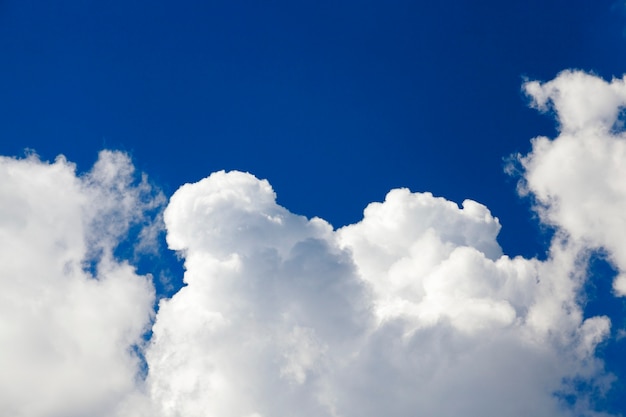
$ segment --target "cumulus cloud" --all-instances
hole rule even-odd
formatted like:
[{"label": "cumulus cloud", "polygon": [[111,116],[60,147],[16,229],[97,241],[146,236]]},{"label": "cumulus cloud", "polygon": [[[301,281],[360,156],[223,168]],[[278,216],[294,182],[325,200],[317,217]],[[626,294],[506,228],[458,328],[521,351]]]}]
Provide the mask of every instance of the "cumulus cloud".
[{"label": "cumulus cloud", "polygon": [[114,152],[102,152],[94,168],[84,176],[77,176],[73,165],[60,156],[54,163],[41,162],[35,155],[24,159],[0,157],[0,309],[0,415],[23,417],[80,416],[84,415],[109,416],[126,395],[135,391],[138,363],[131,347],[141,342],[141,336],[148,328],[155,293],[148,277],[138,276],[128,263],[118,261],[112,256],[114,248],[135,223],[148,221],[144,215],[146,206],[153,207],[162,198],[144,182],[133,183],[133,168],[127,156]]},{"label": "cumulus cloud", "polygon": [[[565,72],[549,83],[529,82],[523,86],[537,109],[556,112],[560,131],[558,138],[535,138],[530,154],[517,157],[521,167],[520,191],[533,196],[541,220],[556,230],[545,260],[506,256],[497,242],[500,223],[485,206],[468,199],[460,205],[431,194],[398,189],[365,208],[362,221],[336,230],[323,219],[299,216],[278,205],[271,184],[248,173],[219,171],[196,183],[183,185],[171,198],[163,215],[168,245],[185,260],[184,287],[153,309],[154,291],[149,277],[140,277],[128,263],[118,259],[115,248],[133,234],[135,248],[148,248],[156,232],[162,198],[144,178],[138,179],[129,160],[121,153],[103,152],[91,172],[78,177],[73,166],[62,158],[49,165],[36,159],[0,159],[0,352],[0,414],[20,416],[214,417],[350,416],[599,416],[592,399],[610,388],[611,378],[596,355],[597,346],[610,336],[611,322],[606,316],[584,317],[583,295],[589,251],[604,249],[622,274],[626,265],[626,249],[619,237],[626,225],[624,154],[621,111],[625,99],[623,79],[608,82],[582,72]],[[614,286],[617,294],[626,294],[626,278],[617,278]],[[136,349],[145,356],[146,375],[141,377]],[[144,346],[141,338],[153,319],[151,338]]]},{"label": "cumulus cloud", "polygon": [[535,106],[542,110],[553,109],[560,124],[560,134],[553,140],[541,136],[532,140],[532,153],[519,158],[524,170],[523,190],[532,194],[538,203],[537,208],[543,222],[555,226],[585,248],[604,248],[621,274],[614,281],[615,293],[626,296],[626,244],[623,237],[626,226],[626,137],[623,127],[623,111],[626,104],[626,78],[614,79],[608,82],[596,76],[578,71],[564,71],[550,82],[540,83],[535,81],[526,83],[523,87]]},{"label": "cumulus cloud", "polygon": [[295,409],[300,416],[327,415],[334,402],[325,377],[353,352],[351,347],[355,340],[362,338],[370,320],[368,292],[357,275],[348,253],[338,248],[331,226],[321,219],[309,219],[292,214],[275,203],[275,195],[267,181],[259,181],[250,174],[217,172],[198,183],[183,186],[172,197],[164,216],[170,248],[184,252],[186,286],[169,300],[162,300],[151,343],[146,355],[150,371],[148,380],[152,396],[163,416],[253,416],[290,415]]},{"label": "cumulus cloud", "polygon": [[306,416],[412,416],[416,413],[445,416],[526,415],[573,415],[556,393],[575,389],[563,381],[602,378],[602,365],[594,356],[596,344],[606,337],[610,324],[605,316],[584,320],[576,298],[585,277],[579,272],[580,260],[565,242],[555,242],[547,262],[505,257],[495,239],[501,226],[484,205],[467,200],[461,208],[448,200],[402,189],[390,191],[384,202],[368,205],[362,221],[335,231],[324,220],[300,217],[277,205],[270,184],[242,172],[218,172],[199,182],[181,187],[173,196],[165,213],[169,246],[185,255],[185,287],[169,300],[162,300],[147,354],[150,396],[162,416],[281,416],[294,414]]}]

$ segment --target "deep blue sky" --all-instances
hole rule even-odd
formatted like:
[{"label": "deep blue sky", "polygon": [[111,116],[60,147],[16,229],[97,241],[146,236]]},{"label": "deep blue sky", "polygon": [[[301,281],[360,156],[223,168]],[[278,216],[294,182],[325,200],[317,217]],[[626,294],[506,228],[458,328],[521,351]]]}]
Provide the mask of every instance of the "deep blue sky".
[{"label": "deep blue sky", "polygon": [[[0,0],[0,155],[22,155],[27,147],[35,150],[46,160],[62,153],[86,171],[102,148],[123,149],[132,155],[136,164],[171,195],[181,183],[196,181],[219,169],[248,171],[272,182],[280,203],[296,213],[325,218],[337,227],[360,220],[362,210],[370,201],[380,201],[391,187],[408,187],[414,191],[429,191],[457,202],[469,197],[488,206],[504,225],[499,239],[507,254],[542,255],[546,239],[530,214],[528,201],[516,197],[515,180],[503,173],[503,159],[515,152],[528,153],[533,135],[555,135],[554,119],[528,108],[520,87],[525,78],[548,80],[567,67],[589,70],[605,77],[620,76],[626,69],[626,12],[621,2],[602,0],[446,1],[178,1],[68,1]],[[612,369],[623,369],[619,353],[612,346]]]},{"label": "deep blue sky", "polygon": [[271,180],[281,203],[296,213],[321,216],[337,226],[357,221],[366,203],[381,200],[390,188],[404,186],[416,191],[430,191],[458,202],[469,197],[487,205],[504,225],[500,240],[507,253],[530,255],[542,252],[536,244],[543,241],[528,214],[528,204],[515,197],[515,182],[502,172],[502,158],[516,151],[527,152],[531,136],[553,133],[554,121],[528,108],[519,88],[524,77],[548,80],[564,68],[582,68],[605,76],[620,75],[626,66],[623,9],[612,1],[470,1],[434,2],[314,1],[212,2],[78,1],[45,2],[24,0],[0,2],[0,153],[19,156],[27,146],[48,160],[61,152],[87,170],[102,147],[130,151],[136,162],[171,194],[181,183],[195,181],[218,169],[240,169]]}]

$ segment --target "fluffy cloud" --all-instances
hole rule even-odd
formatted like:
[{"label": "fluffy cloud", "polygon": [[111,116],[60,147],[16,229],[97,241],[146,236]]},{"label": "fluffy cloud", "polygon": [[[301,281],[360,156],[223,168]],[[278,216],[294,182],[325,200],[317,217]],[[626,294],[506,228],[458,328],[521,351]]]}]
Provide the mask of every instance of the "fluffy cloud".
[{"label": "fluffy cloud", "polygon": [[163,199],[144,182],[134,184],[132,166],[127,156],[113,152],[102,152],[92,172],[77,178],[74,166],[60,156],[52,165],[32,156],[25,159],[0,158],[0,356],[0,414],[23,417],[78,416],[84,415],[107,416],[126,395],[135,391],[138,361],[132,351],[149,324],[155,294],[149,278],[138,276],[127,262],[117,262],[112,255],[114,249],[133,224],[146,221],[144,214]]},{"label": "fluffy cloud", "polygon": [[[196,183],[183,185],[172,197],[163,215],[169,247],[185,259],[184,287],[153,310],[154,290],[149,277],[139,276],[129,264],[115,256],[119,244],[141,250],[149,248],[157,230],[162,197],[142,178],[138,179],[128,158],[119,152],[103,152],[91,172],[78,177],[73,166],[62,158],[50,164],[34,158],[0,160],[0,414],[24,417],[69,417],[78,416],[154,417],[409,416],[598,416],[591,397],[608,389],[612,380],[595,354],[597,345],[609,337],[611,323],[607,317],[584,317],[582,299],[588,253],[602,247],[623,275],[626,268],[626,248],[619,236],[626,226],[626,197],[621,109],[626,104],[624,80],[605,81],[582,72],[565,72],[549,83],[529,82],[523,87],[539,110],[554,110],[561,126],[558,138],[534,138],[532,152],[518,158],[521,168],[520,190],[534,197],[541,220],[556,229],[546,260],[506,256],[496,241],[501,224],[482,204],[467,199],[460,205],[429,194],[400,189],[390,191],[383,202],[369,204],[360,222],[335,230],[324,220],[299,216],[278,205],[270,183],[243,172],[217,172]],[[615,280],[615,292],[626,295],[626,277]],[[145,356],[147,374],[142,378],[137,349]],[[152,336],[145,346],[141,339],[153,319]]]},{"label": "fluffy cloud", "polygon": [[553,140],[541,136],[532,140],[532,153],[519,159],[525,172],[522,187],[536,198],[539,212],[544,222],[554,226],[565,232],[585,248],[603,248],[607,250],[612,261],[619,268],[620,274],[614,282],[614,288],[617,294],[626,296],[626,243],[623,238],[626,227],[626,138],[623,128],[623,111],[626,104],[626,83],[624,78],[605,81],[598,77],[581,72],[565,71],[548,83],[528,82],[524,87],[534,106],[545,111],[552,108],[560,124],[560,135]]},{"label": "fluffy cloud", "polygon": [[602,366],[594,357],[595,347],[609,332],[608,318],[600,317],[583,320],[577,296],[585,276],[579,273],[580,259],[564,242],[556,241],[546,262],[502,256],[496,237],[501,226],[483,205],[465,200],[462,209],[450,201],[402,189],[391,191],[383,203],[373,203],[365,210],[363,221],[335,231],[321,219],[306,220],[277,205],[271,185],[248,174],[218,172],[195,184],[184,185],[174,194],[165,213],[169,246],[185,256],[185,287],[169,300],[162,300],[147,355],[149,370],[148,384],[153,403],[162,416],[285,416],[297,410],[299,415],[365,416],[430,414],[443,416],[528,415],[573,415],[556,393],[568,394],[575,387],[563,381],[602,379]]},{"label": "fluffy cloud", "polygon": [[325,377],[352,352],[352,343],[364,335],[369,321],[369,295],[356,274],[349,254],[339,248],[333,238],[332,227],[320,219],[308,219],[290,213],[275,203],[274,193],[267,181],[260,181],[248,174],[218,172],[198,183],[185,185],[174,194],[165,213],[170,248],[184,252],[186,286],[170,299],[161,302],[147,358],[150,369],[149,382],[152,396],[163,416],[218,416],[291,415],[296,409],[301,416],[328,415],[335,393],[328,391]]}]

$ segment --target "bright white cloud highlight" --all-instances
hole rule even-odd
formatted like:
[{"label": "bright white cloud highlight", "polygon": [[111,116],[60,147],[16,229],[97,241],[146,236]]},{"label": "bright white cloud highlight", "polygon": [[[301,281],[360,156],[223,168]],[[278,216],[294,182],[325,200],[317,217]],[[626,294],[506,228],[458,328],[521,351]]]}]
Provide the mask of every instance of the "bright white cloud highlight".
[{"label": "bright white cloud highlight", "polygon": [[[529,82],[524,87],[538,109],[555,111],[561,127],[557,139],[534,138],[532,152],[521,157],[522,191],[535,197],[541,220],[557,229],[545,261],[505,256],[496,240],[501,225],[485,206],[467,199],[460,206],[431,194],[399,189],[390,191],[383,202],[369,204],[360,222],[335,230],[324,220],[299,216],[278,205],[270,183],[243,172],[217,172],[196,183],[183,185],[172,197],[163,215],[169,247],[185,258],[185,286],[169,299],[162,299],[154,316],[154,291],[150,281],[113,256],[114,248],[139,226],[137,249],[148,247],[159,227],[152,219],[163,201],[144,178],[138,181],[126,155],[104,151],[90,173],[77,177],[73,166],[61,157],[51,164],[34,159],[0,158],[0,392],[0,414],[24,417],[53,416],[179,417],[386,416],[598,416],[588,392],[578,390],[580,381],[601,393],[612,382],[596,355],[597,345],[609,337],[611,324],[607,317],[584,318],[582,300],[587,258],[591,250],[603,248],[623,275],[626,268],[626,247],[620,238],[626,227],[626,176],[622,163],[626,158],[620,115],[626,100],[624,80],[605,81],[582,72],[565,72],[549,83]],[[133,350],[154,318],[151,341],[142,347],[149,370],[145,380],[138,378],[140,363]],[[626,295],[626,274],[614,281],[617,294]]]}]

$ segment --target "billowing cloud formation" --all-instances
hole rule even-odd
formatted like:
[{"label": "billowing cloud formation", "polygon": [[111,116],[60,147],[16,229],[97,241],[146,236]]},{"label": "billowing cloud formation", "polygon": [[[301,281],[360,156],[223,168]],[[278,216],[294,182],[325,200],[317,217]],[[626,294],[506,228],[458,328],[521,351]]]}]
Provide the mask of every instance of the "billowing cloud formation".
[{"label": "billowing cloud formation", "polygon": [[608,334],[609,320],[597,317],[584,321],[575,297],[584,277],[577,270],[577,258],[560,242],[556,243],[547,262],[502,256],[495,238],[501,225],[482,204],[465,200],[462,209],[450,201],[402,189],[390,191],[384,203],[372,203],[366,210],[362,221],[334,232],[324,220],[299,217],[278,206],[269,183],[240,172],[217,172],[198,183],[182,186],[173,196],[165,214],[169,246],[185,255],[185,287],[169,300],[162,300],[148,356],[150,394],[163,416],[287,416],[296,411],[303,416],[413,416],[416,412],[438,416],[531,415],[569,415],[554,393],[571,388],[561,381],[600,376],[602,367],[594,359],[594,346]]},{"label": "billowing cloud formation", "polygon": [[159,204],[162,199],[146,182],[133,182],[133,167],[127,156],[114,152],[102,152],[91,173],[77,178],[74,166],[61,157],[50,165],[32,156],[25,159],[0,158],[0,415],[21,417],[82,416],[109,416],[123,398],[134,392],[139,361],[132,351],[149,324],[155,291],[148,278],[137,275],[128,263],[116,261],[111,255],[116,245],[126,236],[131,226],[147,221],[145,213]]},{"label": "billowing cloud formation", "polygon": [[[626,248],[618,238],[626,225],[626,174],[621,166],[625,146],[619,114],[624,103],[623,80],[607,82],[581,72],[565,72],[549,83],[528,82],[524,87],[538,109],[555,109],[562,131],[556,139],[534,138],[532,153],[521,157],[521,190],[534,196],[542,220],[557,230],[545,260],[506,257],[496,240],[501,225],[485,206],[467,199],[461,206],[428,193],[390,190],[384,202],[369,204],[360,222],[335,230],[323,219],[298,216],[277,204],[270,183],[243,172],[217,172],[194,184],[183,185],[171,198],[164,215],[168,245],[185,259],[184,287],[170,298],[160,300],[149,343],[141,346],[141,337],[153,314],[154,291],[151,283],[113,255],[114,247],[159,204],[159,197],[145,181],[133,182],[132,166],[124,155],[105,151],[89,175],[77,177],[72,166],[62,159],[50,165],[34,159],[0,159],[1,234],[0,351],[0,369],[9,369],[0,376],[0,414],[23,416],[211,417],[354,416],[599,416],[590,397],[607,389],[612,379],[596,356],[596,345],[609,337],[611,323],[607,317],[584,317],[581,304],[588,252],[603,247],[621,272],[626,268]],[[138,378],[140,362],[132,352],[138,344],[146,358],[146,379]],[[146,245],[155,230],[148,221],[137,245]],[[617,278],[615,290],[626,294],[625,278]]]}]

